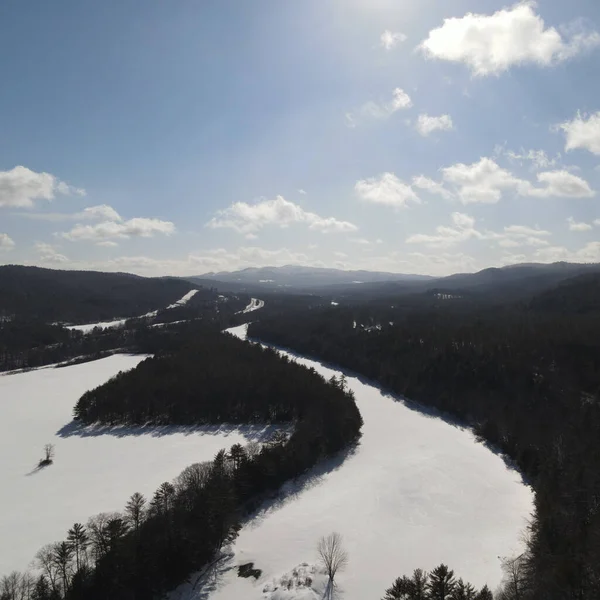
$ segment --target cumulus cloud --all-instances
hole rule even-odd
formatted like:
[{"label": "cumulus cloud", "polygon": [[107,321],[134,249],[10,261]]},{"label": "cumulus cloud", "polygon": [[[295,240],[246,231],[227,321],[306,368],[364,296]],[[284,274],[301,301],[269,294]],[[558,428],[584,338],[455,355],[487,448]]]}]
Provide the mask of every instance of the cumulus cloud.
[{"label": "cumulus cloud", "polygon": [[561,124],[558,127],[564,131],[566,138],[566,151],[577,149],[585,149],[596,155],[600,155],[600,111],[588,116],[578,113],[574,119]]},{"label": "cumulus cloud", "polygon": [[392,91],[392,100],[380,102],[370,101],[364,104],[357,110],[346,114],[346,124],[353,129],[361,120],[376,119],[381,120],[389,117],[396,112],[400,110],[404,110],[413,107],[413,102],[409,95],[402,89],[398,87]]},{"label": "cumulus cloud", "polygon": [[390,50],[400,43],[406,41],[407,37],[406,35],[400,32],[394,32],[387,30],[381,34],[380,39],[380,45],[387,50]]},{"label": "cumulus cloud", "polygon": [[435,181],[434,180],[423,175],[419,175],[414,177],[412,181],[412,185],[417,188],[422,189],[432,194],[439,195],[446,199],[451,199],[455,196],[440,183]]},{"label": "cumulus cloud", "polygon": [[425,114],[420,114],[416,125],[417,131],[424,137],[428,136],[435,131],[450,131],[454,129],[452,118],[446,114],[436,117]]},{"label": "cumulus cloud", "polygon": [[133,237],[151,238],[158,234],[167,235],[172,235],[175,231],[175,225],[171,222],[158,219],[148,218],[134,218],[126,221],[121,220],[117,221],[106,221],[93,225],[76,224],[70,231],[59,234],[61,237],[70,241],[82,241],[103,242],[108,240],[121,239],[127,239]]},{"label": "cumulus cloud", "polygon": [[588,182],[582,178],[564,170],[540,172],[537,176],[538,182],[545,187],[540,188],[530,187],[527,191],[527,195],[538,197],[559,197],[582,198],[587,198],[595,196],[595,192],[591,188]]},{"label": "cumulus cloud", "polygon": [[567,220],[569,226],[569,230],[572,231],[581,232],[588,231],[592,229],[592,225],[584,222],[577,222],[573,217],[569,217]]},{"label": "cumulus cloud", "polygon": [[536,3],[532,1],[523,1],[509,8],[505,8],[490,15],[469,13],[462,17],[445,19],[441,26],[430,31],[428,37],[418,47],[427,57],[466,64],[475,76],[484,76],[502,73],[514,65],[533,64],[541,66],[550,66],[567,60],[586,50],[600,45],[600,34],[594,31],[589,32],[572,26],[570,37],[563,37],[556,28],[546,26],[541,16],[536,13]]},{"label": "cumulus cloud", "polygon": [[82,211],[74,213],[33,212],[27,212],[13,213],[29,219],[53,222],[84,220],[102,220],[121,221],[122,219],[115,209],[105,204],[86,208]]},{"label": "cumulus cloud", "polygon": [[15,242],[5,233],[0,233],[0,251],[6,251],[11,250],[15,247]]},{"label": "cumulus cloud", "polygon": [[487,230],[479,230],[473,217],[464,213],[454,212],[451,216],[452,226],[436,226],[434,234],[413,234],[406,239],[406,244],[422,244],[434,248],[444,248],[456,245],[471,240],[481,240],[496,241],[501,247],[510,248],[524,246],[545,246],[549,244],[545,238],[552,234],[548,231],[539,228],[520,225],[513,225],[505,227],[502,231],[498,232]]},{"label": "cumulus cloud", "polygon": [[560,155],[556,158],[551,159],[544,150],[530,150],[526,151],[522,149],[519,153],[512,151],[508,151],[505,153],[511,162],[517,162],[522,165],[526,162],[530,162],[533,169],[547,169],[555,166],[560,158]]},{"label": "cumulus cloud", "polygon": [[406,208],[410,203],[417,204],[421,202],[411,186],[402,181],[394,173],[386,172],[379,176],[357,181],[355,185],[355,190],[358,196],[363,200],[367,202],[398,208]]},{"label": "cumulus cloud", "polygon": [[33,246],[38,255],[40,261],[47,263],[65,263],[70,261],[65,255],[60,253],[55,247],[49,244],[45,243],[37,243]]},{"label": "cumulus cloud", "polygon": [[530,181],[519,178],[506,169],[502,168],[492,159],[484,157],[477,162],[470,165],[459,163],[442,169],[443,180],[455,188],[455,193],[463,204],[478,203],[497,203],[502,197],[504,192],[511,191],[521,196],[542,198],[551,197],[579,198],[592,197],[596,194],[584,179],[565,170],[561,170],[541,172],[536,175],[539,187],[534,186]]},{"label": "cumulus cloud", "polygon": [[287,200],[281,196],[277,196],[274,200],[262,200],[254,204],[243,202],[238,202],[221,211],[206,224],[210,228],[230,228],[242,234],[253,234],[265,227],[272,226],[283,228],[296,224],[303,224],[314,230],[324,233],[339,233],[356,231],[359,227],[349,222],[339,220],[333,217],[326,218],[305,210],[299,205]]},{"label": "cumulus cloud", "polygon": [[454,212],[451,216],[453,226],[438,226],[435,230],[435,234],[430,235],[426,234],[413,234],[406,239],[406,244],[425,244],[434,247],[447,247],[472,239],[481,239],[484,235],[475,229],[475,219],[467,214],[458,212]]},{"label": "cumulus cloud", "polygon": [[17,166],[7,171],[0,171],[0,207],[23,208],[31,208],[37,200],[52,201],[57,194],[66,195],[85,195],[85,190],[73,187],[59,180],[55,176],[45,172],[37,173],[23,166]]}]

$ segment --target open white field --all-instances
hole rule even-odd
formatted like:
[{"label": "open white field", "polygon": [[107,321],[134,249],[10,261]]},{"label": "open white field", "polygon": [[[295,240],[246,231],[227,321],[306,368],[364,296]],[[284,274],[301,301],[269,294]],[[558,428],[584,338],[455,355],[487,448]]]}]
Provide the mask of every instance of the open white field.
[{"label": "open white field", "polygon": [[[355,378],[348,378],[364,420],[363,436],[358,448],[343,460],[332,461],[315,469],[300,488],[285,489],[283,501],[265,507],[250,523],[244,526],[233,548],[233,557],[220,563],[208,578],[181,587],[171,595],[172,600],[230,600],[247,599],[294,600],[323,598],[322,579],[315,578],[315,589],[296,587],[295,569],[304,562],[309,563],[299,571],[310,571],[316,559],[316,545],[320,536],[336,530],[343,535],[350,560],[348,570],[339,575],[340,597],[346,600],[379,599],[395,578],[418,568],[430,570],[442,562],[449,564],[459,575],[478,586],[487,583],[493,589],[501,580],[499,556],[509,556],[521,550],[520,537],[532,508],[532,491],[522,483],[520,475],[507,467],[501,458],[476,441],[471,433],[382,394],[378,389]],[[259,580],[238,578],[235,566],[250,562],[264,573]],[[314,361],[298,359],[303,364],[313,367],[327,378],[339,373]],[[231,331],[243,337],[246,331],[243,325]]]},{"label": "open white field", "polygon": [[[171,480],[192,463],[212,459],[219,449],[261,437],[264,432],[259,428],[208,427],[199,429],[169,428],[148,430],[141,428],[119,428],[109,432],[79,430],[71,424],[73,406],[84,392],[106,381],[118,372],[135,367],[144,357],[140,356],[116,355],[101,360],[62,368],[45,368],[28,372],[0,376],[0,559],[0,576],[8,574],[12,569],[24,570],[40,547],[48,543],[64,539],[67,530],[75,521],[84,522],[95,513],[122,510],[128,497],[137,491],[150,496],[162,481]],[[42,469],[36,469],[46,443],[54,443],[56,452],[54,464]]]}]

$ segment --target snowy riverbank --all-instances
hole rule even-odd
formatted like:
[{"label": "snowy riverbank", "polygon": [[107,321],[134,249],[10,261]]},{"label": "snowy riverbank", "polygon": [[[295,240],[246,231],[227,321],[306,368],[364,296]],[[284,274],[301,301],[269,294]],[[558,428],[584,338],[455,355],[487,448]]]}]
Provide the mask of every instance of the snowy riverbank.
[{"label": "snowy riverbank", "polygon": [[[350,376],[348,381],[364,419],[363,435],[359,447],[345,456],[318,466],[301,481],[284,488],[280,501],[268,503],[242,530],[233,548],[233,557],[224,559],[203,579],[181,587],[171,595],[171,600],[238,600],[280,599],[295,600],[317,598],[317,591],[304,587],[285,589],[299,564],[315,564],[317,540],[334,530],[343,534],[350,557],[349,569],[338,576],[344,600],[379,598],[396,577],[418,568],[430,569],[445,561],[472,584],[496,586],[502,578],[498,556],[512,555],[521,549],[520,537],[533,506],[533,495],[518,473],[507,468],[502,458],[476,442],[472,433],[420,412],[414,406],[382,394],[380,390]],[[237,577],[237,566],[251,562],[263,572],[258,581]],[[298,362],[315,369],[327,378],[340,373],[315,361],[299,358]],[[247,329],[245,325],[229,331],[244,339]]]}]

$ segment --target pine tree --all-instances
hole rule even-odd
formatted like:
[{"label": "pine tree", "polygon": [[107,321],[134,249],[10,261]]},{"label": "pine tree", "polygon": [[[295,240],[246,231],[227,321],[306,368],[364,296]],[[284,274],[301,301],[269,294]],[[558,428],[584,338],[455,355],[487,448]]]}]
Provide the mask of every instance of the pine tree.
[{"label": "pine tree", "polygon": [[125,507],[125,516],[126,520],[133,529],[137,538],[139,529],[145,515],[145,510],[146,500],[143,495],[136,491],[130,498]]},{"label": "pine tree", "polygon": [[429,581],[427,587],[429,595],[429,600],[451,600],[456,584],[454,578],[454,572],[445,565],[441,564],[432,571],[429,576]]},{"label": "pine tree", "polygon": [[475,597],[475,600],[493,600],[493,595],[487,585],[483,585],[485,586],[479,591]]},{"label": "pine tree", "polygon": [[475,588],[471,584],[467,582],[465,583],[461,577],[457,582],[451,597],[452,600],[475,600],[476,592]]},{"label": "pine tree", "polygon": [[89,543],[89,539],[84,526],[79,523],[75,523],[71,529],[69,529],[67,536],[67,540],[75,555],[76,571],[79,571],[85,558],[85,552]]},{"label": "pine tree", "polygon": [[413,584],[411,580],[404,575],[402,578],[398,578],[391,587],[387,589],[383,600],[412,600],[413,598],[412,591],[413,593]]}]

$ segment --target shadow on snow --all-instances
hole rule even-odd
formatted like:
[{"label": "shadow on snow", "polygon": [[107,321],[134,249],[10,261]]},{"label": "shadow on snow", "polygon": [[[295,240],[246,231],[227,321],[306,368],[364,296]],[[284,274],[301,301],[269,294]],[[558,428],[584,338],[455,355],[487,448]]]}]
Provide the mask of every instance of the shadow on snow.
[{"label": "shadow on snow", "polygon": [[155,425],[108,425],[100,424],[86,425],[74,420],[61,427],[55,434],[61,438],[78,437],[94,437],[108,435],[121,438],[126,437],[148,435],[154,437],[161,437],[175,434],[194,435],[215,435],[226,436],[238,433],[243,435],[248,441],[265,442],[269,440],[275,432],[287,429],[291,430],[291,426],[286,424],[277,425],[273,424],[258,424],[254,425],[242,424],[192,425],[188,426],[166,425],[161,426]]}]

